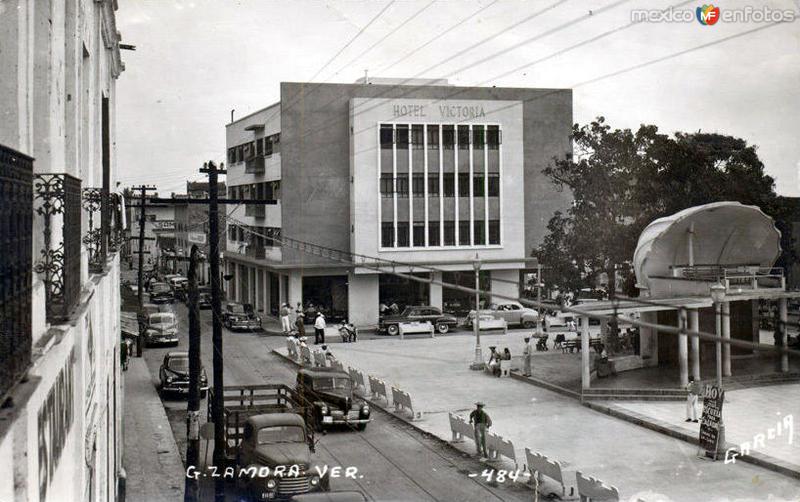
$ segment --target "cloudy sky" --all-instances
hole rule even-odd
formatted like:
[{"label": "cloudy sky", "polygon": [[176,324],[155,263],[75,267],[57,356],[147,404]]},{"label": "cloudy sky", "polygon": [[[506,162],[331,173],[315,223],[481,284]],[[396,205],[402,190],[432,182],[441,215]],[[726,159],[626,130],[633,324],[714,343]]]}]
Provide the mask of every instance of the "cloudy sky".
[{"label": "cloudy sky", "polygon": [[574,88],[574,121],[582,123],[603,114],[612,126],[634,128],[641,123],[654,123],[664,132],[704,130],[739,136],[756,145],[769,173],[776,178],[779,194],[800,196],[800,126],[800,21],[777,23],[725,19],[725,13],[753,16],[752,8],[775,17],[787,10],[800,13],[800,0],[721,2],[721,21],[705,26],[696,21],[631,23],[633,10],[673,8],[674,19],[685,11],[693,12],[702,2],[613,0],[595,1],[563,0],[399,0],[394,1],[122,0],[116,19],[125,43],[136,45],[136,52],[123,51],[126,70],[118,80],[117,137],[121,183],[156,183],[162,193],[185,191],[185,180],[201,179],[198,170],[206,159],[225,160],[225,127],[233,108],[238,118],[278,100],[280,81],[352,82],[369,70],[370,77],[446,77],[455,85]]}]

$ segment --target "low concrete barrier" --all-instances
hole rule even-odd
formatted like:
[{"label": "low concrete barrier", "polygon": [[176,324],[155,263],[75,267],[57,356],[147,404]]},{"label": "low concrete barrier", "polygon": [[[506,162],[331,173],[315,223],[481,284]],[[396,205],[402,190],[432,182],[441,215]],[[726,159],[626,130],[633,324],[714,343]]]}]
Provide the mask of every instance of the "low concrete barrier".
[{"label": "low concrete barrier", "polygon": [[297,341],[296,341],[291,338],[287,338],[287,351],[289,356],[292,360],[297,361],[299,356],[298,349],[298,345]]},{"label": "low concrete barrier", "polygon": [[301,358],[300,363],[303,364],[313,365],[313,361],[310,349],[308,346],[300,346],[300,352]]},{"label": "low concrete barrier", "polygon": [[504,440],[501,436],[491,433],[486,433],[486,444],[487,452],[492,459],[497,459],[501,456],[508,458],[514,462],[516,469],[518,464],[516,458],[513,443],[509,440]]},{"label": "low concrete barrier", "polygon": [[598,501],[619,502],[619,497],[618,488],[608,485],[595,478],[584,476],[579,470],[576,474],[576,483],[581,502]]},{"label": "low concrete barrier", "polygon": [[324,352],[317,350],[313,351],[313,356],[314,366],[321,367],[327,367],[327,361]]},{"label": "low concrete barrier", "polygon": [[512,366],[512,361],[510,360],[501,360],[500,363],[500,377],[510,377],[510,373]]},{"label": "low concrete barrier", "polygon": [[468,438],[474,441],[474,429],[472,425],[468,423],[465,419],[457,415],[448,412],[449,421],[452,434],[452,442],[462,442],[464,438]]},{"label": "low concrete barrier", "polygon": [[411,419],[421,418],[421,412],[414,412],[410,396],[407,392],[401,390],[395,387],[392,387],[392,398],[394,407],[396,412],[405,411],[409,412],[411,415]]},{"label": "low concrete barrier", "polygon": [[385,382],[370,375],[368,379],[370,387],[370,393],[373,398],[383,398],[388,405],[389,399],[387,393]]},{"label": "low concrete barrier", "polygon": [[411,323],[398,323],[399,332],[399,336],[402,341],[405,334],[410,334],[429,333],[431,338],[435,338],[435,330],[433,325],[429,322],[415,322]]},{"label": "low concrete barrier", "polygon": [[532,452],[529,448],[525,448],[525,455],[528,469],[532,476],[536,476],[540,484],[543,476],[547,476],[561,485],[562,489],[562,498],[566,494],[566,487],[563,479],[561,462],[551,460],[543,454],[536,452]]},{"label": "low concrete barrier", "polygon": [[355,393],[359,391],[365,394],[366,392],[366,387],[363,375],[363,373],[358,370],[348,366],[348,373],[350,376],[353,383],[353,389]]}]

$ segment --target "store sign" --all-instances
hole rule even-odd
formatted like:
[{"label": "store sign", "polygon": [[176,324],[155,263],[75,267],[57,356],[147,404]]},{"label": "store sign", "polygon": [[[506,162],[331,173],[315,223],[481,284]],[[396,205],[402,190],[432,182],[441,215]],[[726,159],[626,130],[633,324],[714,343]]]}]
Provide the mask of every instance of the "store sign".
[{"label": "store sign", "polygon": [[40,500],[44,502],[47,498],[47,490],[53,478],[61,457],[65,443],[74,420],[74,375],[73,370],[75,359],[73,347],[64,366],[61,370],[38,412],[38,440],[39,484]]},{"label": "store sign", "polygon": [[712,385],[706,385],[705,389],[699,436],[699,442],[701,450],[705,451],[705,456],[717,458],[718,445],[720,438],[720,425],[722,421],[722,408],[724,400],[724,391],[716,386]]},{"label": "store sign", "polygon": [[175,224],[174,220],[163,220],[154,222],[153,226],[154,230],[164,230],[175,231]]},{"label": "store sign", "polygon": [[435,106],[421,105],[392,104],[393,117],[398,118],[398,117],[413,118],[423,118],[428,117],[429,111],[435,115],[438,113],[438,117],[445,120],[454,119],[468,119],[485,118],[486,114],[483,105],[444,104]]},{"label": "store sign", "polygon": [[197,244],[206,244],[206,237],[205,233],[193,232],[189,232],[187,238],[189,242]]}]

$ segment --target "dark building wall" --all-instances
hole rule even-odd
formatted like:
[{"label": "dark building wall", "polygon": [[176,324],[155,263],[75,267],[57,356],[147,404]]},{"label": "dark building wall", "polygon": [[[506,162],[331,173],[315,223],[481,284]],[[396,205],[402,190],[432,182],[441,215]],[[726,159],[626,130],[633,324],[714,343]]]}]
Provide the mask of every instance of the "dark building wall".
[{"label": "dark building wall", "polygon": [[[562,157],[571,150],[570,136],[572,123],[572,90],[564,89],[471,88],[447,86],[408,86],[345,84],[309,84],[285,82],[281,84],[282,200],[282,233],[288,237],[350,251],[350,155],[349,100],[356,97],[370,98],[510,100],[523,101],[525,194],[524,206],[526,222],[525,242],[527,255],[540,243],[546,232],[546,224],[555,211],[565,209],[571,199],[571,194],[557,191],[541,172],[554,157]],[[332,261],[283,247],[284,263],[318,263],[331,264]],[[515,215],[503,215],[511,219]]]}]

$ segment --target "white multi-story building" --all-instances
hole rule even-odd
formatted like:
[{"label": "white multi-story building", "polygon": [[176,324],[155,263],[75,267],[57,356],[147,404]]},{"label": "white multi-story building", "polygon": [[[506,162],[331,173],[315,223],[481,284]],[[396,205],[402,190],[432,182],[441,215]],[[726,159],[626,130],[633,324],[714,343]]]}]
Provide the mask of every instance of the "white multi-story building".
[{"label": "white multi-story building", "polygon": [[118,247],[122,236],[120,197],[112,191],[116,181],[115,128],[115,81],[123,70],[115,21],[116,0],[16,0],[0,2],[0,315],[0,500],[28,501],[69,500],[102,501],[116,500],[122,459],[121,442],[120,301]]},{"label": "white multi-story building", "polygon": [[[228,192],[232,198],[274,199],[274,205],[233,207],[228,224],[227,274],[233,277],[228,289],[237,300],[252,303],[259,310],[276,313],[280,303],[311,303],[362,326],[377,324],[380,303],[427,304],[450,310],[464,310],[474,301],[470,295],[435,284],[410,281],[338,259],[350,253],[365,261],[386,260],[397,262],[392,271],[420,274],[424,278],[473,286],[476,255],[480,261],[484,286],[497,293],[518,295],[520,276],[530,265],[532,252],[546,232],[546,224],[555,210],[566,207],[569,194],[555,191],[541,172],[553,157],[562,157],[571,151],[572,98],[570,90],[453,87],[444,81],[374,80],[352,84],[281,83],[281,102],[227,124]],[[328,259],[280,243],[282,239],[319,245],[345,254]]]}]

